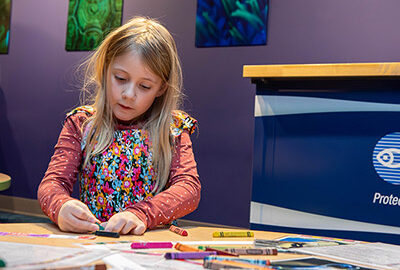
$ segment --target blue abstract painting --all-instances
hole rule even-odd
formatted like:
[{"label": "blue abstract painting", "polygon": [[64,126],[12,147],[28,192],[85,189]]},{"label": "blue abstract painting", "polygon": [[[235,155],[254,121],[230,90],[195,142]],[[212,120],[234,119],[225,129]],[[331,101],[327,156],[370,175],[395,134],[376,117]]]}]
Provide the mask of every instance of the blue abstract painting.
[{"label": "blue abstract painting", "polygon": [[267,40],[267,28],[268,6],[268,0],[197,0],[196,31],[196,47],[240,46],[257,45],[265,45]]}]

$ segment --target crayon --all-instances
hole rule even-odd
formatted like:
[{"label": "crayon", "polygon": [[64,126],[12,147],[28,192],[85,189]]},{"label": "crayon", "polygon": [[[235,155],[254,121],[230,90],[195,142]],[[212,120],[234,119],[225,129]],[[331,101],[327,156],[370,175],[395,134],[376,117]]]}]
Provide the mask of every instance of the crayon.
[{"label": "crayon", "polygon": [[[206,250],[206,248],[211,248],[215,249],[222,250],[233,248],[232,246],[198,246],[198,249],[201,250]],[[247,246],[243,246],[241,247],[234,247],[237,248],[247,248]]]},{"label": "crayon", "polygon": [[229,252],[223,250],[215,249],[208,247],[204,250],[207,251],[213,251],[217,252],[217,255],[221,255],[228,256],[238,257],[239,255],[233,253],[229,253]]},{"label": "crayon", "polygon": [[101,231],[100,231],[99,230],[94,233],[94,234],[98,236],[111,237],[115,238],[119,238],[120,236],[118,232]]},{"label": "crayon", "polygon": [[174,245],[170,242],[135,242],[131,244],[131,248],[134,249],[149,249],[166,248],[172,248],[173,246]]},{"label": "crayon", "polygon": [[265,260],[246,258],[236,258],[221,256],[207,256],[209,257],[205,257],[204,260],[210,260],[225,261],[223,260],[230,261],[234,261],[248,263],[257,265],[262,266],[270,265],[271,264],[269,260]]},{"label": "crayon", "polygon": [[277,247],[286,242],[284,242],[277,240],[269,240],[259,239],[255,239],[254,241],[254,245],[257,247]]},{"label": "crayon", "polygon": [[186,236],[188,235],[187,231],[183,229],[173,225],[171,225],[169,229],[169,230],[182,236]]},{"label": "crayon", "polygon": [[166,253],[165,254],[165,258],[168,259],[202,259],[208,256],[212,255],[216,255],[216,252],[168,252]]},{"label": "crayon", "polygon": [[213,233],[213,237],[254,237],[254,233],[249,231],[234,231],[228,232],[224,231],[226,232],[215,232]]},{"label": "crayon", "polygon": [[222,269],[226,268],[233,269],[261,269],[270,269],[272,268],[247,263],[234,261],[222,260],[223,261],[215,260],[203,260],[203,267],[207,269]]},{"label": "crayon", "polygon": [[6,266],[6,262],[4,260],[0,259],[0,267],[5,267]]},{"label": "crayon", "polygon": [[240,255],[277,255],[278,253],[276,248],[248,248],[244,249],[232,248],[223,250],[232,253],[234,253]]},{"label": "crayon", "polygon": [[191,246],[185,245],[180,243],[176,243],[174,247],[176,247],[174,248],[180,251],[187,252],[197,252],[200,250]]},{"label": "crayon", "polygon": [[46,269],[51,270],[105,270],[107,269],[107,265],[103,263],[100,263],[91,265],[75,266],[56,266],[48,268],[44,268]]},{"label": "crayon", "polygon": [[171,223],[171,225],[178,226],[178,224],[177,220],[173,220]]},{"label": "crayon", "polygon": [[97,224],[99,228],[99,230],[105,230],[105,229],[100,223],[96,222],[96,226]]}]

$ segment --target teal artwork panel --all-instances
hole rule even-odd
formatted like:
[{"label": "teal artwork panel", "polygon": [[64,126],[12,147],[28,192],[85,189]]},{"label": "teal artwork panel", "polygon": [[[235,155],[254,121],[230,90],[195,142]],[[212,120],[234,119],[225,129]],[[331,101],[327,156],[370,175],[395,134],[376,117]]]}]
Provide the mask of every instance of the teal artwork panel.
[{"label": "teal artwork panel", "polygon": [[122,15],[123,0],[70,0],[69,2],[68,19],[66,41],[66,51],[88,51],[96,49],[97,47],[102,41],[107,34],[115,28],[121,25]]},{"label": "teal artwork panel", "polygon": [[7,54],[9,45],[10,20],[11,0],[0,0],[0,54]]},{"label": "teal artwork panel", "polygon": [[196,35],[195,43],[196,47],[238,46],[265,45],[267,40],[267,26],[268,8],[269,4],[268,0],[197,0]]}]

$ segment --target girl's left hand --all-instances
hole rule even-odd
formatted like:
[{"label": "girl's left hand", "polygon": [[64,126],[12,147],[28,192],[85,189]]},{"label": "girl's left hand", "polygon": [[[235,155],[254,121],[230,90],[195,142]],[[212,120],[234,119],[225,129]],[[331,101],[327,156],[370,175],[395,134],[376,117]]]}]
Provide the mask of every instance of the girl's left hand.
[{"label": "girl's left hand", "polygon": [[118,232],[121,234],[130,234],[141,235],[145,232],[146,228],[145,224],[134,214],[128,211],[123,211],[112,216],[105,225],[105,230],[107,231]]}]

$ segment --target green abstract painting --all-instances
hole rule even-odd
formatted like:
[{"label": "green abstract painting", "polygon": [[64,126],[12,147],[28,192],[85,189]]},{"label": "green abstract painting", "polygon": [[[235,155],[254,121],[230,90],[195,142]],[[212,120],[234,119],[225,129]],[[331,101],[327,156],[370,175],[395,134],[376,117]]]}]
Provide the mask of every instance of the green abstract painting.
[{"label": "green abstract painting", "polygon": [[7,54],[8,52],[9,40],[10,18],[11,0],[0,0],[0,54]]},{"label": "green abstract painting", "polygon": [[121,25],[123,0],[70,0],[69,3],[68,20],[66,42],[66,51],[87,51],[96,49],[97,47],[108,33],[115,28]]}]

